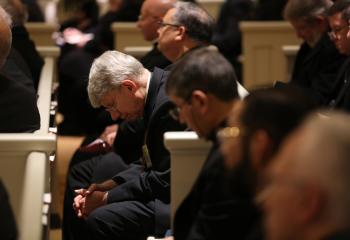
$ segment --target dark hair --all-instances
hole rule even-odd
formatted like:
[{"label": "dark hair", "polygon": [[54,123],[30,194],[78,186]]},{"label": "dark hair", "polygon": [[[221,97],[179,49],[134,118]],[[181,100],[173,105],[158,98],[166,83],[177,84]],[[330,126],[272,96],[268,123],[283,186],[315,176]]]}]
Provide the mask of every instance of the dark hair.
[{"label": "dark hair", "polygon": [[215,24],[214,19],[210,16],[208,12],[194,3],[188,2],[176,2],[175,7],[176,11],[173,17],[173,21],[177,24],[182,25],[186,28],[186,32],[189,37],[194,40],[207,44],[211,42],[212,37]]},{"label": "dark hair", "polygon": [[298,87],[290,86],[292,87],[278,89],[274,88],[261,89],[251,92],[244,100],[244,106],[240,118],[241,124],[243,125],[246,132],[247,138],[250,138],[257,130],[262,129],[266,131],[273,142],[272,150],[274,154],[287,135],[299,125],[306,116],[316,108],[315,102],[310,98]]},{"label": "dark hair", "polygon": [[328,16],[332,16],[336,14],[341,12],[344,13],[344,12],[350,5],[350,0],[339,0],[335,2],[334,3],[328,10],[327,13]]},{"label": "dark hair", "polygon": [[178,62],[169,75],[166,85],[166,90],[168,94],[173,94],[180,97],[186,101],[190,100],[193,91],[200,90],[204,92],[213,94],[216,97],[224,101],[229,101],[238,97],[236,77],[234,70],[230,63],[218,52],[215,50],[210,49],[206,47],[201,47],[201,48],[189,51],[186,56]]}]

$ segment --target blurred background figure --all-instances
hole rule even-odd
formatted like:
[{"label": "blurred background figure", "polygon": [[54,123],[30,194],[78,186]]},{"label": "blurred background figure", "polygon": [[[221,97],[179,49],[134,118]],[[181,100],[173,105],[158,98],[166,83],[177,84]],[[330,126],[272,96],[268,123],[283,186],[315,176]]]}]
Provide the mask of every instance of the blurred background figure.
[{"label": "blurred background figure", "polygon": [[242,65],[239,57],[242,53],[242,46],[241,42],[242,38],[240,29],[239,28],[239,22],[253,19],[255,6],[253,0],[226,0],[222,6],[217,20],[216,25],[213,36],[213,43],[225,57],[233,66],[237,75],[238,80],[241,82],[242,78]]},{"label": "blurred background figure", "polygon": [[12,23],[10,16],[0,6],[0,76],[0,107],[3,111],[0,111],[0,132],[3,133],[26,132],[32,132],[40,128],[40,118],[38,108],[36,103],[37,97],[34,89],[32,80],[25,75],[18,66],[15,61],[9,61],[8,57],[11,51],[11,42],[12,36],[10,27]]},{"label": "blurred background figure", "polygon": [[[314,99],[320,105],[327,105],[331,99],[332,90],[335,86],[335,81],[339,68],[345,60],[346,56],[339,53],[335,46],[328,35],[330,29],[327,17],[327,12],[333,4],[330,0],[289,0],[284,10],[284,18],[289,21],[293,27],[298,38],[302,38],[303,42],[297,54],[290,82],[304,88]],[[277,87],[286,86],[279,81],[276,85]]]},{"label": "blurred background figure", "polygon": [[289,138],[274,161],[265,181],[266,185],[258,197],[264,208],[265,217],[265,228],[268,240],[293,240],[297,239],[318,240],[341,240],[350,239],[350,191],[348,186],[350,166],[349,158],[350,154],[350,130],[349,125],[350,117],[342,113],[323,113],[328,117],[321,117],[320,114],[315,114],[306,121],[298,131]]},{"label": "blurred background figure", "polygon": [[152,49],[144,56],[140,60],[144,67],[153,72],[153,67],[165,68],[172,63],[167,59],[164,56],[157,48],[158,42],[158,30],[161,24],[163,18],[167,11],[171,8],[173,8],[173,4],[177,1],[173,0],[145,0],[142,6],[140,15],[139,16],[137,24],[138,27],[142,32],[144,39],[153,43]]},{"label": "blurred background figure", "polygon": [[66,134],[73,135],[101,133],[105,127],[113,123],[110,117],[103,109],[93,109],[90,105],[88,98],[86,89],[89,71],[93,60],[106,50],[114,48],[114,37],[110,27],[112,23],[118,21],[136,21],[139,16],[142,0],[109,0],[109,11],[99,19],[98,23],[93,29],[89,35],[82,33],[81,30],[69,28],[65,30],[69,32],[69,38],[76,39],[75,44],[75,48],[61,58],[58,68],[59,80],[60,82],[58,100],[59,112],[63,114],[64,118],[63,122],[58,127],[59,134]]},{"label": "blurred background figure", "polygon": [[27,21],[30,22],[44,22],[45,20],[44,15],[39,5],[36,0],[22,0],[22,2],[25,6],[27,10],[28,14],[28,18]]},{"label": "blurred background figure", "polygon": [[34,42],[30,38],[29,34],[25,26],[27,12],[25,7],[20,0],[1,0],[0,5],[8,12],[12,19],[11,32],[12,30],[12,44],[10,53],[6,63],[2,71],[23,83],[34,91],[37,91],[38,84],[40,77],[41,71],[44,64],[43,60],[36,49]]},{"label": "blurred background figure", "polygon": [[[238,231],[233,231],[230,227],[230,233],[239,239],[264,239],[262,228],[260,209],[254,205],[254,196],[257,189],[260,184],[259,179],[264,173],[286,137],[292,132],[315,107],[314,103],[298,88],[282,89],[275,89],[271,88],[252,91],[243,101],[237,101],[234,106],[228,120],[228,126],[219,131],[218,136],[221,144],[220,147],[224,157],[224,165],[226,169],[227,180],[229,189],[235,200],[235,208],[227,210],[234,217],[236,222],[235,226],[241,226]],[[246,228],[245,238],[238,233]]]}]

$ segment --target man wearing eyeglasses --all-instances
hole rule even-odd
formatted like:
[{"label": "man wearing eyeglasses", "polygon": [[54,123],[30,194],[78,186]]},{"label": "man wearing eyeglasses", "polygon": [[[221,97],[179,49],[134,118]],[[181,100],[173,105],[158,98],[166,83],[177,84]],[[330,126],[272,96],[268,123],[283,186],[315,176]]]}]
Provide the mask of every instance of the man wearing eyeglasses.
[{"label": "man wearing eyeglasses", "polygon": [[[329,0],[289,0],[284,10],[284,18],[290,22],[293,27],[298,38],[302,39],[303,41],[297,54],[292,74],[290,80],[290,84],[297,85],[306,89],[319,105],[327,105],[330,100],[331,90],[333,87],[335,78],[339,68],[345,60],[345,56],[338,52],[327,33],[329,26],[326,11],[334,4]],[[283,86],[283,83],[277,83],[276,86]]]},{"label": "man wearing eyeglasses", "polygon": [[207,46],[210,44],[214,26],[214,20],[206,11],[197,5],[190,2],[181,2],[179,1],[165,14],[158,30],[159,35],[158,40],[158,48],[163,54],[166,57],[173,63],[179,59],[187,52],[192,49],[203,46]]},{"label": "man wearing eyeglasses", "polygon": [[[163,234],[170,226],[170,156],[163,143],[163,134],[167,131],[179,131],[184,130],[184,126],[171,118],[168,111],[174,106],[169,100],[165,93],[164,87],[167,73],[157,68],[152,73],[143,67],[141,63],[131,56],[115,51],[108,51],[95,60],[90,70],[88,90],[90,101],[93,107],[104,106],[114,120],[121,118],[127,121],[120,125],[115,142],[115,154],[102,156],[87,160],[72,167],[69,173],[65,202],[70,202],[70,208],[65,209],[63,239],[144,239],[149,235],[156,235]],[[77,196],[74,197],[74,189]]]},{"label": "man wearing eyeglasses", "polygon": [[159,51],[157,47],[158,29],[160,26],[159,22],[161,21],[165,14],[169,9],[173,7],[175,0],[147,0],[142,3],[141,11],[137,23],[138,28],[141,30],[145,40],[152,42],[153,46],[151,50],[144,56],[140,60],[144,67],[152,71],[154,67],[158,67],[163,69],[172,63],[169,60],[165,58],[163,54]]},{"label": "man wearing eyeglasses", "polygon": [[204,138],[214,143],[213,144],[207,159],[190,193],[186,197],[179,207],[175,215],[174,224],[174,235],[175,239],[222,239],[230,235],[226,234],[235,226],[229,217],[228,212],[230,207],[231,199],[221,187],[224,181],[223,162],[222,156],[219,152],[216,136],[218,129],[225,126],[225,122],[234,102],[238,97],[236,78],[234,71],[230,63],[217,51],[206,48],[199,48],[184,56],[174,67],[169,76],[166,86],[166,90],[171,100],[175,103],[176,107],[171,114],[182,123],[186,123],[189,128],[197,133],[199,137]]},{"label": "man wearing eyeglasses", "polygon": [[331,90],[331,99],[329,103],[331,107],[345,110],[350,112],[350,100],[349,87],[350,81],[349,77],[350,59],[350,40],[347,36],[349,31],[349,22],[350,16],[346,11],[350,6],[350,1],[346,0],[338,0],[330,9],[328,15],[329,20],[332,31],[330,34],[335,45],[339,52],[347,56],[346,61],[339,68],[337,76],[334,80],[334,86]]}]

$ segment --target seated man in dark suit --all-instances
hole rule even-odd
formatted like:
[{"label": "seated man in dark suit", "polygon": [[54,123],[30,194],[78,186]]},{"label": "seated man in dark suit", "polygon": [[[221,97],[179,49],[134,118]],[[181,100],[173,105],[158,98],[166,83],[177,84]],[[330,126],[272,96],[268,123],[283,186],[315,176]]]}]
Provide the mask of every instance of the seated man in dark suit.
[{"label": "seated man in dark suit", "polygon": [[347,36],[350,16],[347,11],[350,6],[350,2],[345,0],[340,0],[335,2],[328,12],[328,16],[331,29],[330,36],[335,45],[339,52],[347,56],[346,60],[339,68],[338,74],[334,80],[334,86],[331,90],[331,98],[329,102],[330,106],[341,110],[350,111],[350,97],[349,90],[350,82],[349,78],[350,58],[350,40]]},{"label": "seated man in dark suit", "polygon": [[145,0],[141,8],[141,13],[138,20],[137,25],[139,27],[143,34],[144,39],[153,43],[152,50],[140,59],[140,61],[144,66],[146,68],[152,71],[154,67],[162,68],[163,69],[172,63],[164,57],[162,53],[158,50],[157,45],[158,32],[157,31],[160,25],[160,23],[166,12],[172,7],[175,2],[174,0]]},{"label": "seated man in dark suit", "polygon": [[289,0],[284,10],[284,18],[289,21],[293,27],[298,37],[304,41],[301,46],[297,54],[290,82],[291,84],[295,84],[308,90],[309,94],[313,96],[316,102],[322,105],[326,105],[330,101],[331,89],[333,89],[335,82],[334,80],[339,69],[345,59],[345,55],[341,55],[331,41],[328,35],[329,26],[326,14],[327,10],[334,4],[329,0]]},{"label": "seated man in dark suit", "polygon": [[314,114],[292,135],[283,144],[280,152],[274,160],[266,177],[264,186],[258,198],[263,207],[266,235],[267,240],[307,239],[312,240],[350,240],[350,192],[349,185],[350,177],[349,173],[350,169],[349,153],[350,145],[350,117],[345,113],[325,112],[328,117],[320,117],[319,113]]},{"label": "seated man in dark suit", "polygon": [[[68,184],[65,199],[65,206],[63,232],[63,239],[107,239],[143,239],[148,235],[157,233],[162,234],[170,225],[170,210],[169,206],[170,184],[170,156],[163,143],[163,132],[183,130],[183,126],[171,118],[168,112],[174,106],[168,99],[165,93],[164,86],[167,73],[157,68],[151,73],[132,57],[115,51],[108,51],[95,60],[90,71],[88,91],[92,107],[104,106],[114,120],[121,118],[125,120],[120,126],[115,141],[115,150],[118,154],[112,153],[85,161],[71,168],[68,178]],[[77,217],[72,208],[73,199]],[[74,197],[74,189],[80,189],[75,192],[79,195]]]},{"label": "seated man in dark suit", "polygon": [[[274,89],[258,91],[246,97],[243,103],[239,101],[237,92],[231,90],[236,83],[232,67],[219,53],[205,49],[198,49],[183,58],[173,70],[169,76],[167,84],[167,91],[171,100],[176,104],[177,108],[175,112],[180,121],[184,122],[200,136],[214,143],[197,179],[190,192],[181,204],[176,212],[174,223],[174,239],[222,239],[232,236],[238,239],[244,239],[259,230],[260,216],[258,209],[254,205],[254,194],[256,183],[256,177],[278,147],[283,138],[291,131],[310,108],[310,106],[298,92]],[[235,108],[230,121],[231,127],[224,128],[232,106]],[[219,148],[220,144],[219,139],[224,142],[223,148],[226,159],[226,165]],[[252,143],[259,144],[259,150],[249,151]],[[231,169],[230,178],[226,178],[225,167]],[[230,181],[230,189],[226,188],[229,179]],[[281,115],[285,117],[285,121],[281,121]],[[262,137],[265,144],[260,144]]]},{"label": "seated man in dark suit", "polygon": [[[8,76],[1,72],[0,75],[0,107],[3,111],[0,111],[0,132],[6,133],[15,132],[31,132],[40,128],[40,118],[38,109],[36,103],[36,95],[32,89],[30,89],[22,83],[11,77],[13,76]],[[10,18],[4,10],[0,7],[0,68],[3,68],[11,47],[11,31],[9,27],[11,24]]]}]

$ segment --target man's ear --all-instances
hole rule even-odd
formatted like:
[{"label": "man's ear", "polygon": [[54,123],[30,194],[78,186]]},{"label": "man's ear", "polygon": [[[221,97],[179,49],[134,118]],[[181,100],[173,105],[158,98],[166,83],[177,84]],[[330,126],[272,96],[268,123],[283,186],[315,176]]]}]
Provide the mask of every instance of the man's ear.
[{"label": "man's ear", "polygon": [[133,92],[135,92],[137,89],[137,85],[134,81],[127,79],[125,80],[123,80],[121,85],[123,86],[121,87],[125,87],[128,91]]},{"label": "man's ear", "polygon": [[179,26],[177,29],[178,34],[176,35],[175,40],[179,40],[179,41],[184,39],[185,37],[186,32],[186,28],[183,26]]},{"label": "man's ear", "polygon": [[197,111],[199,111],[203,114],[205,114],[208,110],[209,104],[209,100],[207,94],[202,91],[198,90],[196,90],[192,92],[191,101],[191,105],[197,109]]},{"label": "man's ear", "polygon": [[250,142],[250,149],[251,159],[252,163],[251,163],[255,170],[259,171],[266,165],[266,161],[270,159],[272,154],[272,141],[269,136],[267,132],[263,130],[257,130],[252,136]]}]

